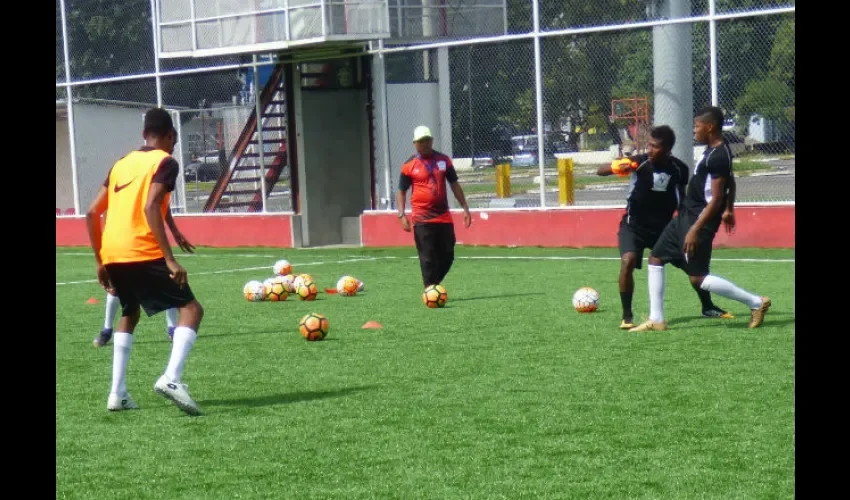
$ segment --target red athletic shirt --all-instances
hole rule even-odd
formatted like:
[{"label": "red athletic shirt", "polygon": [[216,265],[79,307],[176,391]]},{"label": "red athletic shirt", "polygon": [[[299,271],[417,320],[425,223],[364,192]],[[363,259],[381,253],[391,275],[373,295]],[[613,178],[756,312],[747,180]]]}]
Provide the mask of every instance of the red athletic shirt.
[{"label": "red athletic shirt", "polygon": [[413,223],[453,223],[449,208],[446,181],[450,183],[457,182],[458,177],[450,158],[434,150],[431,156],[425,157],[418,154],[411,157],[402,165],[398,189],[405,192],[412,186],[411,202]]}]

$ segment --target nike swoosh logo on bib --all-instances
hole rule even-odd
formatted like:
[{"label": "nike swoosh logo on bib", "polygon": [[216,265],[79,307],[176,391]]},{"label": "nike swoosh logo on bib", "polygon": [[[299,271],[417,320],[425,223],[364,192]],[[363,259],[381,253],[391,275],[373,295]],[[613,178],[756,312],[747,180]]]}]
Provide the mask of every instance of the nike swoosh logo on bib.
[{"label": "nike swoosh logo on bib", "polygon": [[117,183],[114,187],[114,192],[117,193],[125,188],[131,184],[135,179],[132,180],[122,185],[119,185]]}]

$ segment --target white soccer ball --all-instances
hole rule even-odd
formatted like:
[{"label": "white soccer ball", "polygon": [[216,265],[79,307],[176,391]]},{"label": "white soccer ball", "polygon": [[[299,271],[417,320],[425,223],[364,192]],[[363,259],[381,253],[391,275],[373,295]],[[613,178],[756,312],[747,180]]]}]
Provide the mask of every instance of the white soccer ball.
[{"label": "white soccer ball", "polygon": [[336,285],[337,293],[343,296],[353,296],[358,292],[359,288],[359,283],[354,277],[346,275],[339,279]]},{"label": "white soccer ball", "polygon": [[599,304],[599,294],[595,289],[588,287],[582,287],[575,292],[572,298],[572,304],[576,311],[584,313],[597,311]]},{"label": "white soccer ball", "polygon": [[292,267],[288,260],[282,259],[274,263],[273,270],[274,274],[282,276],[283,275],[291,274]]},{"label": "white soccer ball", "polygon": [[243,294],[246,299],[253,302],[256,302],[265,300],[265,287],[263,283],[257,280],[251,280],[244,285],[243,290]]}]

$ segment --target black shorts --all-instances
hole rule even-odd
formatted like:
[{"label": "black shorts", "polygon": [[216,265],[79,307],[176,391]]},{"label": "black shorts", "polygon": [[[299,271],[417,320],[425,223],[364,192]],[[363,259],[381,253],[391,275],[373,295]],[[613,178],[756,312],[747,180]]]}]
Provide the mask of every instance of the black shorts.
[{"label": "black shorts", "polygon": [[111,283],[120,301],[122,308],[122,316],[130,316],[135,314],[141,305],[147,316],[151,316],[164,310],[181,307],[195,299],[192,291],[188,284],[181,288],[170,276],[170,272],[163,258],[148,261],[125,263],[114,263],[105,265]]},{"label": "black shorts", "polygon": [[419,253],[428,256],[433,256],[438,258],[453,252],[456,244],[456,238],[453,223],[420,223],[413,226],[415,247]]},{"label": "black shorts", "polygon": [[696,247],[691,257],[686,257],[684,251],[684,244],[685,236],[694,222],[683,216],[676,216],[665,228],[652,250],[651,255],[659,258],[662,262],[671,264],[683,270],[690,276],[704,276],[709,274],[710,263],[712,252],[713,241],[716,231],[704,228],[698,233]]},{"label": "black shorts", "polygon": [[618,232],[618,244],[621,257],[625,254],[631,252],[636,254],[637,258],[635,268],[642,269],[643,253],[644,249],[652,249],[660,235],[660,231],[655,231],[638,228],[629,225],[622,219]]},{"label": "black shorts", "polygon": [[450,270],[454,261],[454,251],[456,240],[453,223],[420,223],[413,226],[415,245],[418,253],[422,277],[423,285],[440,284]]}]

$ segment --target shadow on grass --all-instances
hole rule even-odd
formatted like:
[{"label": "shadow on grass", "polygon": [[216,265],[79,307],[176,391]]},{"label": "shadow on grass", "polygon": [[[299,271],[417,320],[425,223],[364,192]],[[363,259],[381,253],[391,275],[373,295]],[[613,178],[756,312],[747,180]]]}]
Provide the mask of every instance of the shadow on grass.
[{"label": "shadow on grass", "polygon": [[373,389],[375,386],[358,386],[334,390],[322,391],[304,391],[253,397],[199,401],[198,404],[202,407],[263,407],[294,403],[345,396],[366,390]]},{"label": "shadow on grass", "polygon": [[545,292],[535,292],[531,293],[510,293],[506,294],[490,295],[470,297],[450,298],[450,302],[458,302],[478,300],[497,299],[502,298],[521,297],[525,297],[535,295],[545,295]]},{"label": "shadow on grass", "polygon": [[[667,321],[668,327],[673,326],[681,327],[685,326],[694,327],[709,327],[716,328],[720,327],[742,329],[748,329],[749,319],[749,314],[739,315],[735,314],[735,318],[729,319],[719,319],[707,318],[700,316],[693,316],[674,318]],[[788,313],[774,313],[768,312],[761,327],[783,327],[787,325],[795,323],[795,315]]]}]

